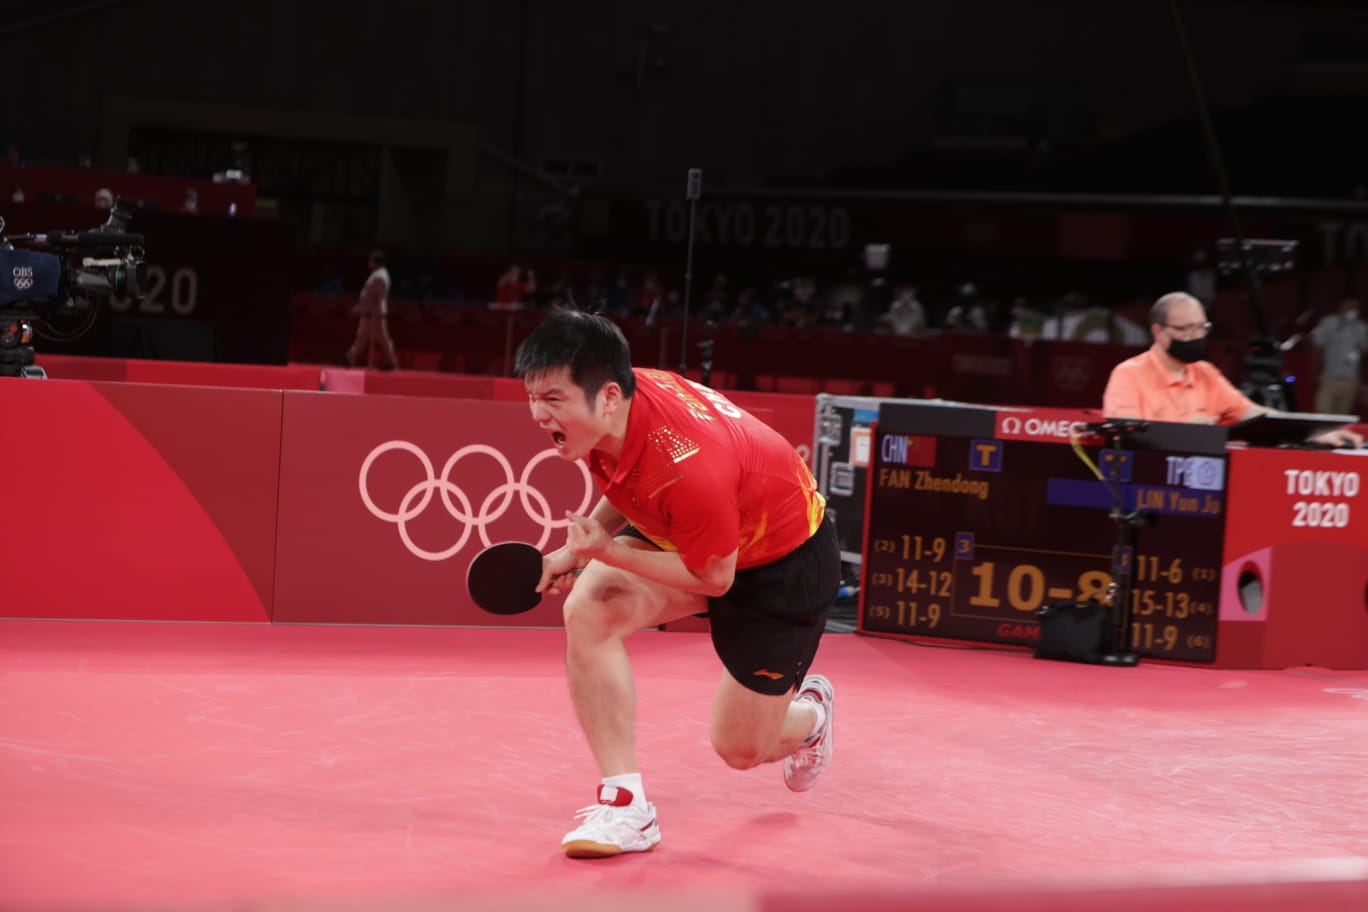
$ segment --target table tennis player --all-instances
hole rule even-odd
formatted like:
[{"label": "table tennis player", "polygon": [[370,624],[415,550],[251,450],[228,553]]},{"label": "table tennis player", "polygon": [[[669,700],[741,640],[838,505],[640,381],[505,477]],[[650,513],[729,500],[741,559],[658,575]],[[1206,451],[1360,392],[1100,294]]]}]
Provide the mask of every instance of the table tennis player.
[{"label": "table tennis player", "polygon": [[603,494],[588,516],[570,514],[565,545],[545,556],[539,591],[569,591],[564,605],[569,693],[601,776],[596,803],[579,811],[578,825],[563,837],[563,851],[570,857],[593,858],[652,850],[662,839],[655,808],[647,799],[635,744],[635,685],[624,640],[634,632],[708,611],[714,647],[723,667],[712,705],[709,739],[727,765],[742,770],[783,759],[784,781],[795,792],[810,789],[832,760],[833,688],[824,676],[809,673],[840,578],[839,544],[816,484],[802,458],[779,434],[714,391],[666,371],[631,368],[629,347],[619,328],[603,316],[559,310],[539,325],[518,349],[514,372],[525,381],[532,417],[565,460],[584,460]]}]

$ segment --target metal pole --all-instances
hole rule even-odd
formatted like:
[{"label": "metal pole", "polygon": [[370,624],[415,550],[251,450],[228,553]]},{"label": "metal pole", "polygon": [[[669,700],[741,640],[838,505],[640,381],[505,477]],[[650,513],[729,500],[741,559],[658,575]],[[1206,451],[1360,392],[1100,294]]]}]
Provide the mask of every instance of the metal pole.
[{"label": "metal pole", "polygon": [[687,371],[687,347],[692,275],[692,264],[696,207],[701,191],[702,170],[695,168],[688,171],[686,186],[686,197],[690,203],[685,278],[683,324],[681,342],[681,353],[679,371],[681,375]]}]

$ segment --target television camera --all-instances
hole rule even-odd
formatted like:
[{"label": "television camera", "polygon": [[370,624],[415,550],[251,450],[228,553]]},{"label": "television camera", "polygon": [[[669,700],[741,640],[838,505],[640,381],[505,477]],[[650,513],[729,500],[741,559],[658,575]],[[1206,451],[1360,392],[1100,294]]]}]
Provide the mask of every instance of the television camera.
[{"label": "television camera", "polygon": [[0,217],[0,376],[45,378],[44,370],[35,365],[34,336],[66,342],[84,334],[94,325],[99,303],[115,295],[140,300],[146,295],[147,275],[143,260],[144,235],[127,232],[128,223],[136,209],[136,203],[121,198],[116,201],[105,223],[92,230],[77,232],[56,231],[7,237],[3,235],[4,220]]},{"label": "television camera", "polygon": [[1280,342],[1272,337],[1262,308],[1261,291],[1263,277],[1290,273],[1296,268],[1298,245],[1296,240],[1223,238],[1218,240],[1218,271],[1223,275],[1240,275],[1244,277],[1258,335],[1250,340],[1245,362],[1245,379],[1240,388],[1251,400],[1280,411],[1293,410],[1292,393],[1283,368],[1283,353],[1295,345],[1296,338]]}]

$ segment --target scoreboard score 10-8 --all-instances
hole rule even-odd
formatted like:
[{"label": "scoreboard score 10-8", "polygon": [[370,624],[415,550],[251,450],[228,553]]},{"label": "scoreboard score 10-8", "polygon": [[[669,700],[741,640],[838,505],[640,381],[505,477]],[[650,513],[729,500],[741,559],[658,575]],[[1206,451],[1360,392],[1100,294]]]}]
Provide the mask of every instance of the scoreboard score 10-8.
[{"label": "scoreboard score 10-8", "polygon": [[1225,456],[1092,445],[1084,448],[1107,480],[1100,481],[1064,438],[1013,440],[1001,434],[1001,418],[991,409],[904,405],[883,408],[875,431],[868,479],[859,629],[864,633],[1032,645],[1041,637],[1036,610],[1046,605],[1105,599],[1113,582],[1113,552],[1119,539],[1112,506],[1141,511],[1145,520],[1136,533],[1134,553],[1124,555],[1130,569],[1130,648],[1139,655],[1202,663],[1215,660],[1224,505]]}]

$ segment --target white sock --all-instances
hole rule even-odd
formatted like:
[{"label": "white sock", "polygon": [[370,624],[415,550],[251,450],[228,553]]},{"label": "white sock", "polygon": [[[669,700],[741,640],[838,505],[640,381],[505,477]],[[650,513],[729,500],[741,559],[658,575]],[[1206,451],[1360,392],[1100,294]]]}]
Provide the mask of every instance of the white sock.
[{"label": "white sock", "polygon": [[808,746],[815,738],[826,722],[827,716],[826,708],[823,704],[815,700],[803,700],[802,702],[810,706],[814,709],[816,716],[816,720],[814,725],[806,737],[804,742],[804,746]]},{"label": "white sock", "polygon": [[626,790],[632,795],[632,805],[643,806],[646,804],[642,779],[640,772],[604,777],[601,781],[603,785]]}]

